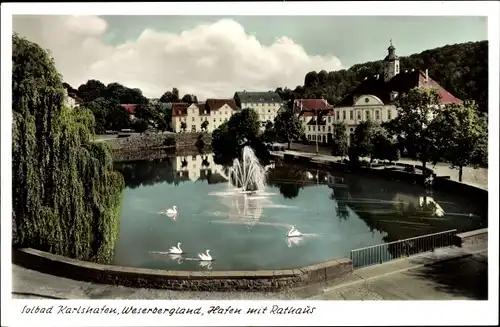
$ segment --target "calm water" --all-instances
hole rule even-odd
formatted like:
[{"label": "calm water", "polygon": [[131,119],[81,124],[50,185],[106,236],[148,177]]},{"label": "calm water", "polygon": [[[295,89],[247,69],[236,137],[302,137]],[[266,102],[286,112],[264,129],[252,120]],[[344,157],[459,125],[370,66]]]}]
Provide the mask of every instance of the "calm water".
[{"label": "calm water", "polygon": [[[123,173],[127,186],[124,196],[114,264],[124,266],[178,270],[248,270],[282,268],[292,268],[348,256],[350,250],[358,248],[449,229],[469,230],[485,226],[487,209],[478,205],[471,199],[437,193],[432,194],[433,204],[425,209],[420,205],[424,191],[418,186],[352,174],[325,172],[290,166],[271,167],[268,171],[265,195],[237,194],[229,193],[224,168],[213,163],[212,155],[208,154],[182,157],[170,157],[162,160],[115,165]],[[204,266],[199,261],[189,260],[209,248],[214,262]],[[180,258],[156,252],[165,252],[180,241],[185,254]],[[178,206],[178,214],[174,219],[157,213],[174,205]],[[287,238],[286,234],[293,224],[305,236],[298,238]],[[445,215],[432,214],[441,208]]]}]

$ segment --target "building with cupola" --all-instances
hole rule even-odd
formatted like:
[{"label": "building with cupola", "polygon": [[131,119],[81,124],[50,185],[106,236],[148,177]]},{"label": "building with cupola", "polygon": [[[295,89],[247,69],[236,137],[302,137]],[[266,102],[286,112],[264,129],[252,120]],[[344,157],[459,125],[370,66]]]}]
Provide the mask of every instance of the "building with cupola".
[{"label": "building with cupola", "polygon": [[400,59],[396,54],[396,49],[393,45],[391,39],[387,54],[383,61],[382,77],[379,73],[371,77],[366,77],[356,89],[349,94],[339,103],[334,108],[334,122],[342,121],[346,124],[348,132],[352,133],[358,124],[369,119],[373,121],[381,123],[393,119],[397,116],[397,112],[395,102],[400,94],[408,92],[412,88],[419,87],[433,88],[438,91],[440,104],[458,104],[463,102],[443,88],[441,85],[430,77],[428,69],[424,71],[420,70],[401,70],[400,63]]}]

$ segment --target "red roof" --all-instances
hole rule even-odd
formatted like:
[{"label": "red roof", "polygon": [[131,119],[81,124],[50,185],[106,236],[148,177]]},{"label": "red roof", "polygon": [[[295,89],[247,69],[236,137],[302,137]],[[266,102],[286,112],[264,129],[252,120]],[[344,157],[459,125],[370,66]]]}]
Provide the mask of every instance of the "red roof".
[{"label": "red roof", "polygon": [[461,104],[463,101],[454,96],[449,92],[446,90],[438,83],[434,80],[432,78],[428,77],[428,81],[426,82],[425,72],[419,71],[420,72],[418,82],[418,87],[431,87],[437,90],[439,94],[440,98],[440,103],[443,104]]},{"label": "red roof", "polygon": [[[302,110],[299,114],[300,116],[309,117],[313,117],[317,115],[322,116],[333,116],[334,114],[334,113],[333,109],[329,108],[325,109],[313,110]],[[316,112],[317,110],[318,112],[318,113]]]},{"label": "red roof", "polygon": [[207,99],[206,102],[206,107],[211,111],[215,110],[219,110],[222,106],[227,105],[233,110],[237,110],[238,108],[234,99]]},{"label": "red roof", "polygon": [[295,108],[295,112],[299,112],[306,110],[329,110],[333,108],[325,99],[296,99],[294,102]]},{"label": "red roof", "polygon": [[172,106],[172,117],[179,117],[186,116],[187,114],[187,108],[192,104],[184,103],[173,103]]},{"label": "red roof", "polygon": [[130,114],[134,114],[136,109],[137,104],[121,104],[122,107]]},{"label": "red roof", "polygon": [[428,77],[428,81],[426,82],[425,72],[418,70],[414,71],[402,72],[396,75],[386,83],[381,75],[376,75],[361,82],[361,84],[351,93],[342,100],[337,106],[340,107],[346,107],[353,106],[357,98],[362,95],[373,95],[377,97],[385,104],[389,104],[393,102],[390,97],[391,92],[406,93],[411,89],[417,87],[431,87],[436,89],[439,93],[442,104],[454,103],[458,104],[463,102],[447,91],[436,82],[432,78]]}]

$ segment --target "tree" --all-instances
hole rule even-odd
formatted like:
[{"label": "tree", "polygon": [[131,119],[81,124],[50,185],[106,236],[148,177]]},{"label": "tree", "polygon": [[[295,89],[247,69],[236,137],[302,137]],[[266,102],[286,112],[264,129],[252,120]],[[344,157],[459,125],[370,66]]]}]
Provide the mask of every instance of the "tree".
[{"label": "tree", "polygon": [[202,130],[206,132],[208,129],[209,124],[208,120],[204,120],[201,124],[201,126],[200,126]]},{"label": "tree", "polygon": [[228,121],[220,125],[212,134],[212,148],[214,152],[214,159],[219,164],[231,164],[233,159],[241,157],[242,149],[246,146],[250,146],[254,151],[257,157],[262,160],[267,160],[269,154],[260,135],[260,123],[258,115],[253,109],[244,109],[232,115]]},{"label": "tree", "polygon": [[413,88],[408,93],[398,96],[397,109],[398,114],[392,126],[393,132],[403,141],[405,146],[422,164],[425,176],[427,163],[431,162],[435,164],[439,161],[442,156],[438,142],[437,137],[440,127],[434,119],[441,109],[439,106],[439,94],[435,89],[429,88]]},{"label": "tree", "polygon": [[160,102],[165,103],[172,103],[179,102],[179,93],[178,89],[174,87],[172,90],[173,91],[168,91],[163,94],[160,98]]},{"label": "tree", "polygon": [[113,101],[109,101],[108,104],[109,106],[107,111],[106,120],[106,129],[111,130],[118,131],[125,128],[128,128],[130,124],[130,116],[128,112],[120,105]]},{"label": "tree", "polygon": [[486,119],[483,115],[478,113],[476,104],[471,102],[466,102],[459,105],[447,105],[439,114],[436,119],[436,123],[440,125],[439,134],[439,142],[442,146],[441,150],[444,154],[444,159],[450,163],[452,168],[458,168],[459,172],[459,181],[462,182],[463,172],[463,167],[467,166],[471,166],[475,168],[487,162],[487,152],[482,150],[487,149],[488,140]]},{"label": "tree", "polygon": [[90,102],[98,98],[105,97],[106,89],[106,85],[101,82],[97,80],[91,79],[92,80],[88,80],[85,84],[83,84],[78,87],[78,94],[82,99],[85,103]]},{"label": "tree", "polygon": [[94,117],[89,109],[73,110],[64,107],[64,90],[60,75],[56,70],[54,62],[40,46],[13,34],[12,39],[12,95],[14,100],[12,106],[13,117],[12,136],[12,163],[13,247],[31,247],[56,254],[75,258],[80,260],[108,262],[112,259],[118,230],[121,193],[124,187],[123,177],[113,170],[112,158],[106,144],[102,142],[93,142]]},{"label": "tree", "polygon": [[198,100],[196,96],[197,95],[187,94],[182,97],[181,102],[186,103],[192,104],[193,103],[198,103]]},{"label": "tree", "polygon": [[134,127],[134,128],[136,132],[141,134],[145,132],[149,127],[148,121],[147,121],[143,119],[139,119],[135,122]]},{"label": "tree", "polygon": [[182,121],[184,122],[181,122],[180,127],[183,132],[185,132],[187,128],[187,126],[186,122]]},{"label": "tree", "polygon": [[274,125],[271,121],[267,121],[264,132],[262,136],[262,140],[263,138],[264,142],[271,143],[275,142],[277,138],[277,137],[276,133],[274,129]]},{"label": "tree", "polygon": [[370,157],[371,162],[374,158],[374,145],[373,141],[376,134],[378,126],[371,120],[361,122],[354,131],[353,137],[353,141],[352,145],[354,153],[359,157]]},{"label": "tree", "polygon": [[302,125],[294,113],[290,110],[284,110],[279,112],[275,119],[274,128],[277,138],[281,141],[287,142],[288,146],[288,149],[290,149],[292,141],[300,138],[304,133]]},{"label": "tree", "polygon": [[348,139],[347,128],[344,122],[336,122],[333,127],[332,150],[332,155],[339,156],[343,157],[347,155],[348,147]]}]

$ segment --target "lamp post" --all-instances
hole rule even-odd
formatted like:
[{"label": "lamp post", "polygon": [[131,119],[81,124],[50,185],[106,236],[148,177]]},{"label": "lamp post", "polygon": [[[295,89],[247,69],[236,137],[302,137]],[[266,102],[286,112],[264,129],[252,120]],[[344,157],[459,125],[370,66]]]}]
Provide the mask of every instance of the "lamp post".
[{"label": "lamp post", "polygon": [[316,109],[316,139],[315,137],[316,141],[316,155],[319,155],[318,143],[318,139],[319,133],[318,135],[319,130],[318,121],[319,117],[318,113],[318,109]]}]

